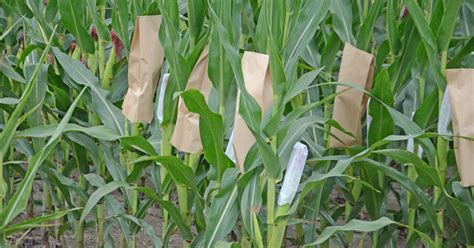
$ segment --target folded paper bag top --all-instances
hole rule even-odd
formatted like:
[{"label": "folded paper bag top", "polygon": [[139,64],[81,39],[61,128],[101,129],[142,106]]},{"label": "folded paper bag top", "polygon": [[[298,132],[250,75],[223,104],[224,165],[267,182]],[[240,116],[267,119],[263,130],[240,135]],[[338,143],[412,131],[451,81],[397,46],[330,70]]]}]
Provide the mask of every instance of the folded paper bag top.
[{"label": "folded paper bag top", "polygon": [[153,118],[153,99],[162,64],[164,59],[164,53],[158,37],[158,34],[161,23],[161,16],[138,16],[136,21],[135,30],[132,41],[130,51],[128,67],[128,90],[123,102],[122,109],[123,114],[130,122],[135,123],[139,122],[150,123]]},{"label": "folded paper bag top", "polygon": [[[452,123],[454,135],[474,138],[474,97],[474,69],[447,69],[446,74],[448,91],[451,107]],[[474,159],[474,141],[463,138],[454,137],[454,148],[457,165],[461,180],[461,183],[463,187],[474,186],[474,167],[473,163]]]},{"label": "folded paper bag top", "polygon": [[[178,150],[189,153],[196,153],[201,152],[203,148],[202,146],[199,129],[199,115],[188,111],[182,99],[180,99],[178,106],[178,114],[176,123],[171,142]],[[186,89],[196,89],[200,91],[207,100],[212,88],[211,82],[208,76],[208,47],[206,46],[203,50],[191,73],[186,86]]]},{"label": "folded paper bag top", "polygon": [[[342,85],[337,85],[336,92],[346,91],[336,97],[334,104],[333,115],[333,119],[339,123],[341,127],[353,134],[354,137],[343,132],[336,128],[331,127],[331,132],[335,137],[330,137],[330,147],[345,147],[360,144],[362,140],[361,127],[361,117],[366,108],[368,98],[361,91]],[[346,83],[354,83],[367,90],[371,89],[374,71],[374,56],[356,48],[348,43],[346,43],[344,48],[339,72],[338,81]]]},{"label": "folded paper bag top", "polygon": [[[241,61],[244,80],[246,89],[252,97],[254,97],[262,110],[262,115],[268,110],[272,103],[272,97],[273,93],[269,67],[269,55],[245,51]],[[233,146],[236,162],[242,172],[245,158],[250,148],[255,142],[255,138],[240,115],[238,107],[237,107],[234,121],[233,138]],[[237,106],[239,106],[240,91],[238,97]]]}]

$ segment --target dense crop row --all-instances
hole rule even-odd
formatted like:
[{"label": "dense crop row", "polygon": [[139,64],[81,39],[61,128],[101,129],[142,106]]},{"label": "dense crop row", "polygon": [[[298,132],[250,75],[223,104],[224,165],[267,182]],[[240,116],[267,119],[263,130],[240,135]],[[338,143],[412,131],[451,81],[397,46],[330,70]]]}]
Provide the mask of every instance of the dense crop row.
[{"label": "dense crop row", "polygon": [[133,0],[1,0],[0,9],[0,246],[39,243],[44,245],[118,247],[168,246],[197,247],[250,247],[309,246],[314,247],[373,246],[474,247],[474,202],[472,157],[474,120],[472,116],[474,75],[474,65],[474,0]]}]

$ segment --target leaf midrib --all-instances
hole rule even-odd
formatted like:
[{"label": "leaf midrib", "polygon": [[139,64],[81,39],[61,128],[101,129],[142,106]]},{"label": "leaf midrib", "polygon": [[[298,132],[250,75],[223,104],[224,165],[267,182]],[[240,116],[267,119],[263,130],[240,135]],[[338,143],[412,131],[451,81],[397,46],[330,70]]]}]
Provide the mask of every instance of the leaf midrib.
[{"label": "leaf midrib", "polygon": [[213,240],[214,240],[216,235],[217,235],[218,228],[219,228],[224,218],[230,207],[233,202],[234,195],[235,195],[237,191],[237,187],[235,185],[230,196],[219,218],[215,228],[214,229],[212,234],[211,235],[207,248],[211,248],[211,244],[213,244]]}]

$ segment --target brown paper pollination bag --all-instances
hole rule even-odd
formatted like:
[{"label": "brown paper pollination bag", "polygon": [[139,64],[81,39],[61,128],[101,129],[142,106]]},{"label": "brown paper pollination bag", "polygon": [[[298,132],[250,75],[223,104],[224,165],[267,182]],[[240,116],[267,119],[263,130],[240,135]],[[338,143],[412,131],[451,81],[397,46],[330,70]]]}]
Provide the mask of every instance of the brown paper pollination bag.
[{"label": "brown paper pollination bag", "polygon": [[158,34],[161,22],[161,16],[139,16],[136,21],[135,30],[131,44],[128,68],[128,83],[129,87],[122,106],[124,115],[130,122],[135,123],[139,122],[150,123],[153,117],[153,99],[156,87],[160,74],[161,67],[163,63],[164,55],[163,49],[158,38]]},{"label": "brown paper pollination bag", "polygon": [[[361,91],[342,85],[337,85],[336,92],[346,91],[336,97],[334,104],[333,114],[332,118],[336,121],[345,129],[354,135],[353,137],[345,133],[334,127],[331,127],[331,133],[341,140],[340,141],[334,137],[330,136],[330,147],[346,147],[354,145],[361,144],[362,137],[361,130],[361,117],[366,108],[368,98]],[[370,90],[372,84],[374,69],[374,56],[356,48],[346,42],[343,52],[341,64],[338,79],[339,82],[354,83],[359,85],[366,90]]]},{"label": "brown paper pollination bag", "polygon": [[[474,138],[474,69],[450,69],[446,71],[446,75],[448,84],[448,92],[451,106],[452,124],[454,135]],[[458,170],[461,178],[461,183],[464,187],[473,186],[474,184],[474,142],[464,138],[458,138],[454,137],[454,147]]]},{"label": "brown paper pollination bag", "polygon": [[[245,51],[242,60],[242,70],[246,88],[249,93],[257,102],[262,110],[262,114],[264,114],[272,104],[272,84],[269,67],[269,55]],[[255,138],[240,115],[238,107],[240,102],[238,100],[234,122],[233,137],[233,146],[236,162],[239,166],[241,171],[243,170],[244,161],[248,151],[255,142]],[[240,98],[240,92],[237,97]]]},{"label": "brown paper pollination bag", "polygon": [[[171,141],[172,145],[176,147],[178,150],[189,153],[194,153],[201,152],[203,148],[202,146],[199,129],[199,115],[188,111],[182,99],[179,99],[177,120]],[[208,47],[205,47],[202,52],[191,73],[186,86],[186,89],[196,89],[200,91],[207,100],[212,88],[211,82],[208,76]]]}]

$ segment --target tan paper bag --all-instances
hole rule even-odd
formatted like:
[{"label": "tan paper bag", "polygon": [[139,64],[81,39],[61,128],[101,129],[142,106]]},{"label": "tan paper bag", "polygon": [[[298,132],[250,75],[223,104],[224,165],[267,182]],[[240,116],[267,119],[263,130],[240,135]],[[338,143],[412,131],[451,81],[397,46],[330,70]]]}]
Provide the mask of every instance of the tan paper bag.
[{"label": "tan paper bag", "polygon": [[[203,148],[202,146],[199,129],[199,115],[188,111],[182,99],[179,99],[177,120],[171,141],[172,145],[176,147],[178,150],[189,153],[196,153],[201,152]],[[211,82],[208,76],[208,47],[205,47],[202,52],[191,73],[186,86],[186,89],[196,89],[200,91],[207,100],[212,88]]]},{"label": "tan paper bag", "polygon": [[[346,147],[354,145],[361,144],[362,139],[361,126],[361,118],[366,108],[368,99],[363,92],[346,86],[338,85],[335,92],[346,91],[336,97],[333,110],[333,119],[339,123],[343,128],[352,133],[355,137],[348,135],[334,127],[331,127],[331,133],[340,139],[340,141],[334,137],[330,136],[330,147]],[[374,56],[356,48],[346,42],[343,52],[341,64],[338,79],[339,82],[354,83],[359,85],[366,90],[370,90],[372,83],[374,71]]]},{"label": "tan paper bag", "polygon": [[[246,88],[250,95],[255,98],[262,110],[262,114],[264,114],[272,104],[272,83],[270,75],[269,60],[269,55],[245,51],[242,60],[242,70]],[[248,151],[255,142],[255,138],[240,115],[238,107],[239,105],[239,101],[237,101],[237,107],[234,121],[233,138],[233,146],[236,162],[240,168],[243,173],[244,161]],[[240,97],[240,93],[238,93],[238,100]]]},{"label": "tan paper bag", "polygon": [[142,122],[143,123],[150,123],[153,118],[153,100],[157,83],[160,75],[160,72],[164,57],[164,52],[159,40],[158,34],[161,22],[161,16],[138,16],[136,21],[135,30],[131,44],[128,68],[128,83],[129,87],[122,106],[124,116],[132,123]]},{"label": "tan paper bag", "polygon": [[[454,135],[474,138],[474,69],[448,69],[446,74],[448,85],[448,91],[451,107],[452,125]],[[458,170],[460,175],[462,187],[474,186],[474,142],[464,138],[454,138],[454,147]]]}]

